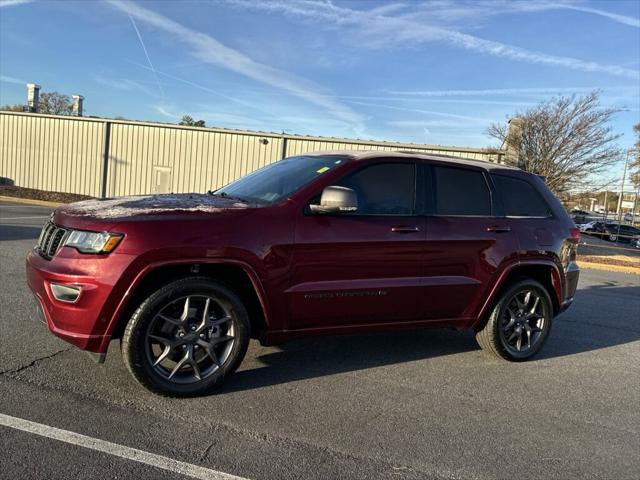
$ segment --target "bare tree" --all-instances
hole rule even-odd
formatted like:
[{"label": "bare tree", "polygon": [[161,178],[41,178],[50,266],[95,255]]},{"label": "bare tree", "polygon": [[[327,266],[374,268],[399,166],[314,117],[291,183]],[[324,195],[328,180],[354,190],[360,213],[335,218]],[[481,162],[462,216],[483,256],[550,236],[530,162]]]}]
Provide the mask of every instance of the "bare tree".
[{"label": "bare tree", "polygon": [[0,111],[21,112],[25,111],[25,106],[20,104],[16,104],[12,105],[7,104],[7,105],[0,106]]},{"label": "bare tree", "polygon": [[73,109],[73,104],[69,96],[53,91],[55,92],[44,92],[39,95],[38,113],[57,115],[72,115]]},{"label": "bare tree", "polygon": [[[599,92],[595,91],[583,97],[561,97],[546,101],[526,111],[518,112],[515,116],[522,119],[522,132],[519,148],[519,166],[528,171],[544,176],[548,185],[558,196],[568,191],[583,188],[609,167],[620,160],[621,153],[615,142],[621,136],[612,133],[612,129],[608,124],[612,117],[619,109],[601,107],[599,100]],[[507,129],[503,125],[493,124],[487,130],[488,135],[504,142],[507,137]]]}]

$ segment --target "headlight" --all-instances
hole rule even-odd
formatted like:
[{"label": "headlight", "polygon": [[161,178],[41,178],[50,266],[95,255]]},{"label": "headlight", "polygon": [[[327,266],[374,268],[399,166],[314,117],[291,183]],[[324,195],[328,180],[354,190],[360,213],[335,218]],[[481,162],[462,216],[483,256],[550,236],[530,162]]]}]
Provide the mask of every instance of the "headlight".
[{"label": "headlight", "polygon": [[105,232],[95,232],[72,230],[68,236],[64,244],[66,246],[75,248],[82,253],[111,253],[122,239],[124,235]]}]

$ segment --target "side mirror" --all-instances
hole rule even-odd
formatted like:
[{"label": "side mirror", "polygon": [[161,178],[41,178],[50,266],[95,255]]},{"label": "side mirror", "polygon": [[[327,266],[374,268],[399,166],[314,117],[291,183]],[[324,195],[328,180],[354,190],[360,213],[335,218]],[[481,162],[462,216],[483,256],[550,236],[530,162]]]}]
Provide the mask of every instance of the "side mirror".
[{"label": "side mirror", "polygon": [[322,214],[348,212],[356,211],[358,207],[357,195],[355,191],[349,188],[337,186],[328,186],[323,190],[319,205],[315,205],[311,204],[309,207],[311,212],[315,214]]}]

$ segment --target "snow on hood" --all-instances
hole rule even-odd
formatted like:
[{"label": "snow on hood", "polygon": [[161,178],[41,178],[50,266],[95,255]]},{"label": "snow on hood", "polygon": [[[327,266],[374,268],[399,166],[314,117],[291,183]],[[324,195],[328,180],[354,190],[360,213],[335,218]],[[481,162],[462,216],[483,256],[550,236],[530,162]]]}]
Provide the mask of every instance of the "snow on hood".
[{"label": "snow on hood", "polygon": [[238,202],[229,198],[205,194],[167,194],[165,195],[128,196],[105,199],[87,200],[66,205],[62,209],[65,214],[73,216],[90,216],[95,218],[104,219],[120,218],[141,215],[180,211],[187,212],[214,213],[226,209],[238,209],[247,208],[249,204]]}]

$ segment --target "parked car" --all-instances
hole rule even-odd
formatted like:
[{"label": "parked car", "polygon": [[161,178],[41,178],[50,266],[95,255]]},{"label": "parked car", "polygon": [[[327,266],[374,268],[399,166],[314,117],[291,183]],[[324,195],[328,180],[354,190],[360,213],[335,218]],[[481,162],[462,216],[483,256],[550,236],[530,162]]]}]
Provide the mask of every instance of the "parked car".
[{"label": "parked car", "polygon": [[579,228],[581,232],[589,235],[593,235],[613,242],[624,243],[629,243],[636,238],[640,238],[640,229],[628,225],[615,223],[594,222],[590,222],[582,225]]},{"label": "parked car", "polygon": [[620,224],[607,224],[606,226],[610,233],[609,240],[613,241],[617,241],[620,243],[629,243],[633,240],[640,238],[640,229],[637,228],[630,225]]},{"label": "parked car", "polygon": [[640,229],[628,225],[615,223],[607,223],[600,221],[595,221],[584,224],[577,225],[582,234],[583,233],[590,235],[597,236],[604,239],[615,242],[629,243],[636,238],[640,238]]},{"label": "parked car", "polygon": [[209,194],[158,195],[84,201],[57,209],[27,259],[27,278],[48,327],[55,334],[104,361],[111,340],[120,339],[125,366],[140,383],[154,392],[174,396],[197,395],[219,387],[241,363],[252,337],[269,346],[298,336],[395,330],[422,327],[448,327],[474,331],[481,348],[509,361],[523,361],[539,352],[549,334],[553,319],[572,304],[580,272],[575,262],[579,232],[564,209],[540,178],[515,168],[484,162],[425,155],[377,152],[311,154],[289,158],[266,167]]},{"label": "parked car", "polygon": [[592,214],[594,213],[587,211],[576,208],[573,208],[570,213],[573,215],[580,216],[594,215]]},{"label": "parked car", "polygon": [[602,236],[607,232],[604,222],[600,221],[593,221],[577,225],[581,233],[584,233],[589,235]]}]

